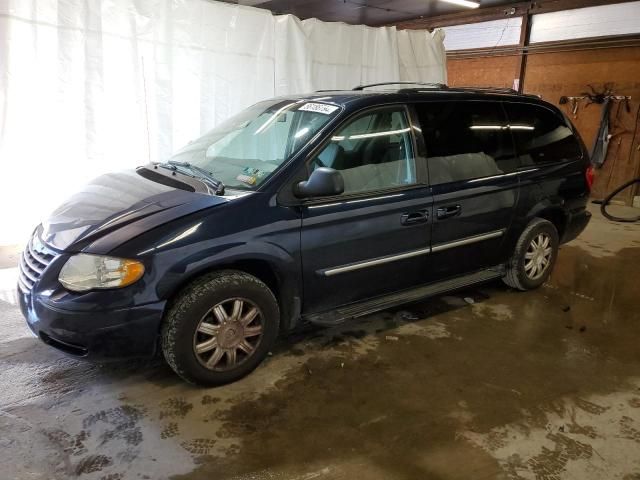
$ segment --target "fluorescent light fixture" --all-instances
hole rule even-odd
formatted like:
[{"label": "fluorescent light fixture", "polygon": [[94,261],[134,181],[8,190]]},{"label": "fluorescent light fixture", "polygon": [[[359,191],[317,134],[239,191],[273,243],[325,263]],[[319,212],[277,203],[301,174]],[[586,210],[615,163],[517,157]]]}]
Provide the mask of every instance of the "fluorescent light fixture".
[{"label": "fluorescent light fixture", "polygon": [[478,8],[480,5],[480,3],[472,1],[466,0],[440,0],[444,2],[461,6],[468,8]]},{"label": "fluorescent light fixture", "polygon": [[514,130],[534,130],[535,128],[534,126],[526,125],[505,125],[507,126],[501,125],[473,125],[468,128],[475,130],[505,130],[509,129]]},{"label": "fluorescent light fixture", "polygon": [[476,130],[500,130],[508,128],[508,127],[501,125],[474,125],[469,127],[471,128],[469,129]]}]

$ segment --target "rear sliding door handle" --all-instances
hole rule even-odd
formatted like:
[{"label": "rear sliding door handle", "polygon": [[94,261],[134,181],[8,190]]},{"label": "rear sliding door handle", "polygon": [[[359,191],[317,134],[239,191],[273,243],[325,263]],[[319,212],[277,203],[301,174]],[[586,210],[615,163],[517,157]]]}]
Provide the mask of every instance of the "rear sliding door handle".
[{"label": "rear sliding door handle", "polygon": [[424,209],[419,211],[404,213],[401,217],[401,225],[410,225],[427,222],[429,217],[428,209]]},{"label": "rear sliding door handle", "polygon": [[456,216],[461,213],[461,205],[453,205],[451,206],[446,206],[437,208],[436,215],[438,219],[444,219]]}]

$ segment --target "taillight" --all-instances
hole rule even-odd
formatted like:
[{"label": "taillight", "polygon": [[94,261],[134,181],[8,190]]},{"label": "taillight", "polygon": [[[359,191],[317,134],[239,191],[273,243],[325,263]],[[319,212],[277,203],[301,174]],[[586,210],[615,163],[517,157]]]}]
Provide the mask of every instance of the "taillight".
[{"label": "taillight", "polygon": [[586,170],[585,173],[586,182],[589,190],[591,192],[594,181],[595,175],[594,169],[592,165],[589,165]]}]

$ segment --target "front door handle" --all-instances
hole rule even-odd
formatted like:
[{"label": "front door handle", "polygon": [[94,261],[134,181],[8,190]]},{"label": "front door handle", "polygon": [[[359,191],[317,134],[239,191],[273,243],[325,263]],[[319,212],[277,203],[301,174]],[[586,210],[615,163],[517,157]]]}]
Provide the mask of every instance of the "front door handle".
[{"label": "front door handle", "polygon": [[461,205],[453,205],[449,206],[441,207],[437,208],[436,214],[438,219],[444,219],[456,216],[461,213]]},{"label": "front door handle", "polygon": [[401,225],[412,225],[427,222],[429,217],[428,213],[428,209],[419,210],[419,211],[404,213],[401,217]]}]

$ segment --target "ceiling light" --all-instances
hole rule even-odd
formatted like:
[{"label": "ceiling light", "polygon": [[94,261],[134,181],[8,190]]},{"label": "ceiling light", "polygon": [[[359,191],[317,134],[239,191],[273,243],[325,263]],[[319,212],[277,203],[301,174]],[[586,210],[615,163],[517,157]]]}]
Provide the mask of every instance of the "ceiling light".
[{"label": "ceiling light", "polygon": [[480,5],[480,3],[472,1],[466,0],[441,0],[441,1],[469,8],[478,8]]}]

